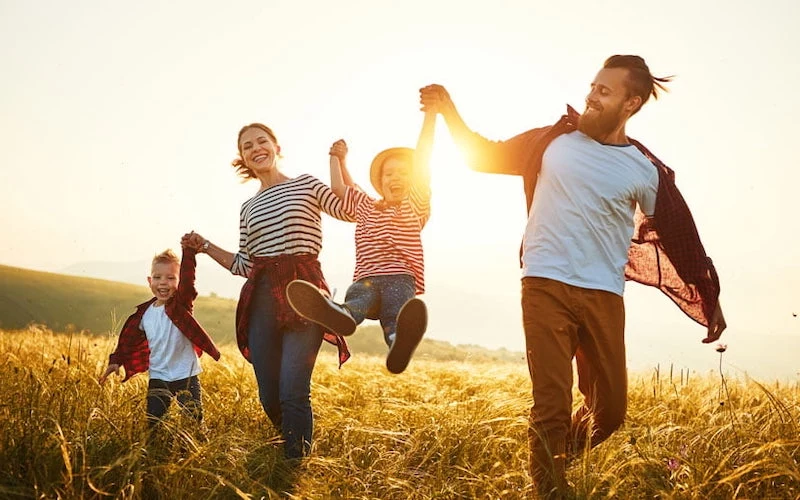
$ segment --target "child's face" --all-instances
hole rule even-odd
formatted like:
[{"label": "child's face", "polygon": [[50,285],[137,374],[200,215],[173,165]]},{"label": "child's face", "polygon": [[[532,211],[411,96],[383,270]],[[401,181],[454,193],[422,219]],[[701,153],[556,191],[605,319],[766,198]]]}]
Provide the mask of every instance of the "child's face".
[{"label": "child's face", "polygon": [[389,158],[383,165],[381,173],[381,185],[384,198],[386,201],[393,202],[400,201],[407,196],[410,188],[411,174],[411,167],[407,160],[399,158]]},{"label": "child's face", "polygon": [[147,277],[150,288],[158,303],[161,304],[165,302],[174,295],[177,290],[179,279],[179,264],[172,262],[154,263],[151,272],[151,276]]}]

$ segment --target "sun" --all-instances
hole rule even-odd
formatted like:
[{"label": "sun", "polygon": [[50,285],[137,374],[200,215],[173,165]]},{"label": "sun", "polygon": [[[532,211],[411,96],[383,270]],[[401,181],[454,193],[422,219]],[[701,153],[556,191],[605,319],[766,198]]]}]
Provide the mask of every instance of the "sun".
[{"label": "sun", "polygon": [[442,213],[441,219],[446,220],[442,230],[448,232],[467,232],[473,234],[477,231],[491,233],[496,230],[507,231],[516,236],[522,233],[526,214],[524,194],[521,177],[505,175],[489,174],[473,171],[465,161],[465,157],[453,141],[441,121],[437,126],[436,136],[430,161],[432,202],[435,217],[439,218],[435,212]]}]

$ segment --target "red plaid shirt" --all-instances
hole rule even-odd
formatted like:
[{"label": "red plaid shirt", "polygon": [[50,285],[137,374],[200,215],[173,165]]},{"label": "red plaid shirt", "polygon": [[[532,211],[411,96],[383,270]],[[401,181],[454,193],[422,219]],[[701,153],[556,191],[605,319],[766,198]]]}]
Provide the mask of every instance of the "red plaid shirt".
[{"label": "red plaid shirt", "polygon": [[[218,361],[221,355],[212,339],[192,315],[194,301],[198,295],[195,286],[195,277],[196,259],[194,250],[185,247],[183,251],[178,288],[176,292],[165,304],[165,313],[175,325],[193,344],[198,356],[205,352]],[[136,312],[127,319],[122,328],[116,350],[109,356],[109,364],[122,365],[125,369],[124,382],[136,374],[147,371],[149,367],[150,350],[145,332],[139,328],[144,312],[157,299],[154,297],[148,301],[138,305]]]},{"label": "red plaid shirt", "polygon": [[[284,254],[273,257],[253,257],[253,267],[241,291],[236,313],[236,334],[238,346],[244,358],[250,361],[248,330],[252,295],[259,277],[263,273],[268,273],[271,287],[270,292],[276,303],[278,330],[307,327],[310,323],[295,313],[289,304],[285,291],[287,284],[296,279],[308,281],[329,294],[329,290],[316,254]],[[325,341],[337,346],[340,367],[351,355],[344,338],[327,331],[322,333]]]},{"label": "red plaid shirt", "polygon": [[[675,183],[674,172],[636,140],[630,140],[656,167],[659,175],[659,182],[653,223],[649,223],[641,212],[637,210],[634,235],[628,254],[628,260],[624,278],[658,288],[673,300],[683,312],[706,327],[717,305],[720,288],[718,277],[712,262],[705,252],[690,211]],[[455,138],[467,153],[467,161],[471,168],[481,172],[519,175],[523,177],[528,213],[531,206],[544,152],[554,138],[577,129],[579,113],[568,105],[567,113],[554,125],[530,130],[505,141],[490,141],[475,133]]]}]

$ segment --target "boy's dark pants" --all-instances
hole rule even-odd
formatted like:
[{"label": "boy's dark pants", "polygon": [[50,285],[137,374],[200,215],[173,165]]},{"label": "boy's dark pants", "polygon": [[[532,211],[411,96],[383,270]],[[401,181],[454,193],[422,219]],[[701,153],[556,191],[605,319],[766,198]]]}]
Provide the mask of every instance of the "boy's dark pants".
[{"label": "boy's dark pants", "polygon": [[[527,277],[522,280],[522,304],[527,356],[534,402],[531,409],[529,430],[530,472],[536,488],[544,498],[558,497],[566,491],[565,471],[567,458],[605,440],[624,422],[627,400],[627,377],[624,338],[624,305],[622,297],[614,293],[571,286],[555,280]],[[571,416],[573,379],[572,358],[576,359],[579,391],[584,395],[584,405]]]},{"label": "boy's dark pants", "polygon": [[199,422],[202,421],[201,387],[197,375],[183,379],[169,382],[157,379],[150,379],[148,385],[148,391],[146,403],[147,407],[146,412],[148,424],[151,428],[161,420],[168,410],[174,397],[176,398],[183,411]]}]

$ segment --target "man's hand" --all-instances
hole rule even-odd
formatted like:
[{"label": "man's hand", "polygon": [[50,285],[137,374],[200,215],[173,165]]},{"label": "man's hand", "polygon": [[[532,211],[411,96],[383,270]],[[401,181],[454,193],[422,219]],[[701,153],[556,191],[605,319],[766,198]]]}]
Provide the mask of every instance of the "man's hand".
[{"label": "man's hand", "polygon": [[348,151],[347,145],[344,139],[340,139],[334,142],[330,149],[329,154],[331,156],[337,157],[340,161],[344,161]]},{"label": "man's hand", "polygon": [[720,304],[718,300],[715,310],[710,319],[707,333],[707,337],[702,340],[702,342],[708,344],[717,341],[720,337],[723,331],[726,329],[727,325],[722,312]]},{"label": "man's hand", "polygon": [[107,379],[109,375],[114,374],[119,374],[120,364],[110,364],[104,374],[100,377],[98,381],[100,385],[103,385]]},{"label": "man's hand", "polygon": [[420,98],[421,110],[425,112],[441,112],[452,104],[449,94],[443,86],[436,84],[432,84],[420,89]]}]

